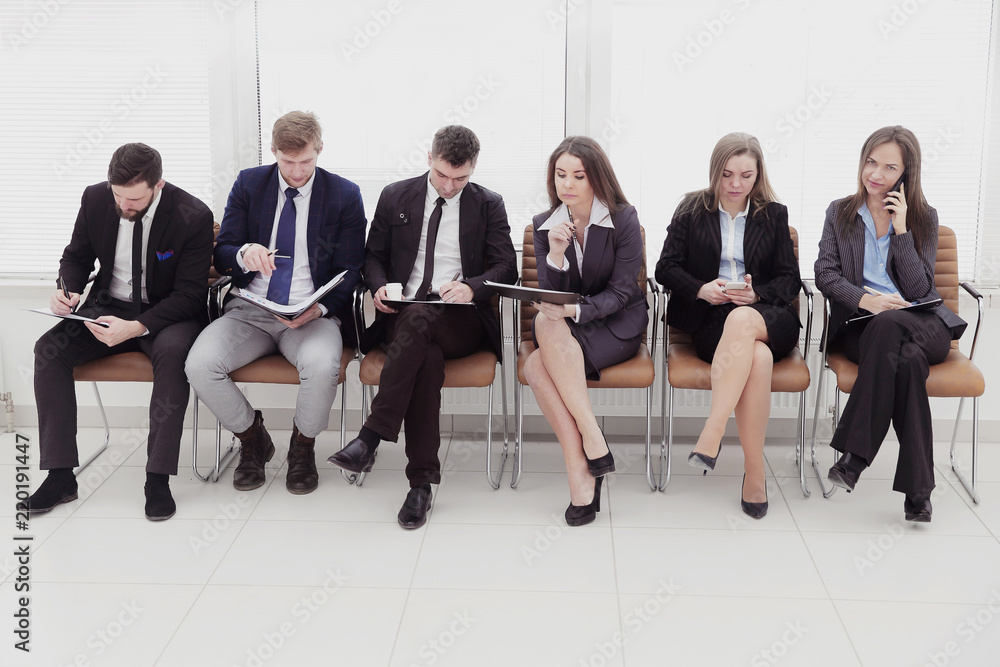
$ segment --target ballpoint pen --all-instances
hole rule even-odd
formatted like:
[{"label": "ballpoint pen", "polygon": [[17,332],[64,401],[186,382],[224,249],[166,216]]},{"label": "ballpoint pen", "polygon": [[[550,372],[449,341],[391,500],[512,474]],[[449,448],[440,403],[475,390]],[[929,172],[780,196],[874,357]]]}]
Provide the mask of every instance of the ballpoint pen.
[{"label": "ballpoint pen", "polygon": [[873,289],[873,288],[867,286],[863,286],[863,289],[868,293],[875,296],[881,296],[885,295],[883,293]]},{"label": "ballpoint pen", "polygon": [[[64,278],[60,274],[59,279],[59,286],[63,293],[68,303],[71,299],[71,297],[66,286]],[[71,307],[71,312],[75,312],[75,307]]]},{"label": "ballpoint pen", "polygon": [[272,250],[267,253],[268,255],[272,255],[276,258],[286,259],[290,259],[291,257],[287,255],[280,255],[275,253],[279,252],[278,249],[274,249],[276,250]]}]

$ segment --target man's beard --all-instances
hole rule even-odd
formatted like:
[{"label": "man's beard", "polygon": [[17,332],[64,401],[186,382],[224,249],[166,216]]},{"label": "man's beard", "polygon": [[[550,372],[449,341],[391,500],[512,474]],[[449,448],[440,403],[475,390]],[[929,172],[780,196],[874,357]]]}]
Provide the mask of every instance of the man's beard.
[{"label": "man's beard", "polygon": [[135,212],[128,216],[125,215],[121,207],[116,203],[115,207],[117,212],[120,217],[128,220],[134,223],[142,220],[143,216],[147,213],[152,203],[152,202],[141,210]]}]

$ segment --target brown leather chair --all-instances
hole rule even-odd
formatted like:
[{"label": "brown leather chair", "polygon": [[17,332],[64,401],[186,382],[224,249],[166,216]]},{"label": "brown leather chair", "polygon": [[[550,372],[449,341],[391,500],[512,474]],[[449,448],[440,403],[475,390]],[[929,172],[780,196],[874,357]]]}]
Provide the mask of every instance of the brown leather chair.
[{"label": "brown leather chair", "polygon": [[[102,446],[85,460],[77,469],[78,472],[88,465],[107,448],[110,438],[110,430],[108,418],[99,391],[97,382],[153,382],[152,364],[147,356],[140,352],[124,352],[93,361],[74,367],[74,382],[91,382],[104,426],[105,434]],[[212,266],[209,275],[210,286],[221,277]],[[209,295],[207,307],[211,316],[213,306],[212,297]],[[214,234],[217,238],[220,228],[219,222],[214,222]],[[196,443],[197,429],[194,429],[193,439]],[[97,274],[90,276],[91,282]]]},{"label": "brown leather chair", "polygon": [[[973,364],[983,313],[983,297],[966,282],[959,283],[957,241],[954,232],[949,227],[939,226],[938,247],[935,265],[935,287],[946,305],[957,314],[959,309],[959,285],[978,301],[978,314],[972,346],[968,358],[959,349],[959,340],[952,341],[950,351],[944,362],[931,366],[926,385],[929,397],[956,397],[960,398],[950,449],[951,467],[975,503],[981,499],[976,489],[978,457],[978,399],[985,391],[984,374]],[[836,378],[835,401],[832,426],[835,432],[840,412],[840,392],[849,394],[857,378],[858,366],[848,360],[841,350],[830,350],[826,341],[831,310],[830,302],[826,299],[824,312],[823,347],[824,352],[818,387],[823,388],[823,380],[827,370],[832,370]],[[965,398],[973,398],[971,480],[966,477],[958,463],[956,446]],[[812,434],[811,462],[825,497],[830,497],[838,487],[832,485],[827,489],[816,456],[816,433],[819,416],[820,402],[817,395]]]},{"label": "brown leather chair", "polygon": [[[673,327],[668,327],[665,345],[662,399],[664,403],[660,418],[666,420],[661,447],[660,479],[657,488],[662,492],[669,483],[671,476],[671,460],[673,428],[674,389],[711,390],[711,365],[697,357],[690,335]],[[804,456],[805,430],[805,393],[810,383],[810,375],[807,363],[812,326],[813,292],[806,283],[799,281],[807,301],[807,316],[804,350],[793,349],[790,354],[773,365],[771,387],[771,392],[794,392],[799,394],[796,453],[801,488],[805,497],[810,495],[805,475]],[[790,227],[796,259],[798,257],[798,231]],[[669,294],[665,291],[665,301],[669,301]],[[798,298],[793,305],[798,310]]]},{"label": "brown leather chair", "polygon": [[[499,488],[508,452],[506,377],[502,358],[498,358],[487,341],[481,350],[465,357],[446,360],[444,388],[488,387],[488,406],[485,426],[487,443],[486,460],[486,472],[489,483],[495,489]],[[494,386],[497,364],[500,364],[504,443],[498,470],[495,477],[492,471],[492,431]],[[379,384],[382,370],[386,360],[386,352],[380,347],[375,347],[362,357],[359,374],[362,385],[369,388],[369,392]],[[503,326],[503,313],[500,299],[494,297],[493,303],[502,332]],[[356,321],[363,324],[364,293],[357,301]],[[345,473],[348,481],[353,481],[359,486],[363,484],[366,472],[359,475]],[[363,413],[367,419],[368,400],[365,399]]]},{"label": "brown leather chair", "polygon": [[[645,332],[639,349],[633,359],[601,370],[601,381],[587,381],[587,387],[593,389],[646,389],[646,424],[645,435],[647,478],[651,487],[655,489],[650,460],[652,388],[655,374],[654,358],[656,351],[656,338],[659,316],[659,291],[654,282],[647,278],[645,252],[645,230],[640,226],[643,243],[642,265],[638,279],[638,283],[644,294],[653,293],[652,336],[652,348],[648,347],[648,342]],[[530,326],[538,309],[529,304],[516,301],[515,321],[520,325],[515,340],[517,359],[517,381],[515,385],[515,400],[516,432],[514,448],[511,487],[515,489],[520,480],[522,469],[523,415],[523,386],[528,384],[524,374],[524,365],[528,357],[535,349]],[[528,225],[524,231],[522,250],[521,284],[526,287],[538,288],[537,260],[533,244],[533,225]]]}]

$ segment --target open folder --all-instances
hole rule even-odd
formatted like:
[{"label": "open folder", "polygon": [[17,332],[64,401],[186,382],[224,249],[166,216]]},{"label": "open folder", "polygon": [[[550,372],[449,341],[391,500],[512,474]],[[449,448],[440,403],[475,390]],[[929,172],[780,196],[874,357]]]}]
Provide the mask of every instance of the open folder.
[{"label": "open folder", "polygon": [[264,297],[239,289],[233,290],[233,296],[241,299],[286,320],[292,320],[306,311],[328,294],[343,281],[347,271],[345,270],[326,283],[304,300],[294,304],[283,305],[269,300]]},{"label": "open folder", "polygon": [[[938,306],[943,302],[941,298],[937,298],[929,301],[918,303],[899,309],[901,311],[918,311],[930,309]],[[874,314],[869,313],[869,314],[854,317],[847,320],[848,323],[862,321],[874,317]]]},{"label": "open folder", "polygon": [[24,309],[28,311],[59,318],[88,322],[106,328],[110,328],[107,323],[98,321],[95,319],[79,315],[74,312],[64,315],[57,314],[47,307],[42,309]]},{"label": "open folder", "polygon": [[543,302],[553,304],[574,304],[582,302],[583,298],[577,293],[557,291],[498,283],[486,280],[483,284],[492,289],[501,296],[529,302]]}]

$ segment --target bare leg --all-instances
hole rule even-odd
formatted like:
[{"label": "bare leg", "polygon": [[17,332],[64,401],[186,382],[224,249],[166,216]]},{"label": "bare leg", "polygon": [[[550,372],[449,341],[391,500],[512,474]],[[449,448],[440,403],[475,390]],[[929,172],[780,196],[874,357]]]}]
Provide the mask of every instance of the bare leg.
[{"label": "bare leg", "polygon": [[547,372],[564,406],[572,416],[582,439],[584,451],[589,458],[594,459],[604,455],[608,450],[594,414],[587,389],[583,354],[579,344],[572,334],[564,318],[553,320],[539,315],[535,320],[535,331],[541,344],[538,351]]},{"label": "bare leg", "polygon": [[553,429],[562,448],[565,462],[572,503],[578,505],[588,505],[593,498],[595,479],[590,473],[583,449],[581,436],[574,418],[565,405],[545,366],[540,350],[536,350],[526,360],[524,371],[527,380],[532,389],[539,407]]},{"label": "bare leg", "polygon": [[733,310],[727,317],[723,334],[717,347],[712,364],[712,390],[711,411],[694,450],[707,456],[716,456],[729,418],[744,392],[753,364],[756,342],[769,340],[764,319],[754,308],[741,307]]},{"label": "bare leg", "polygon": [[735,415],[745,460],[744,466],[746,474],[743,499],[752,503],[761,503],[767,501],[763,452],[770,407],[770,393],[773,359],[771,352],[765,343],[758,341],[754,344],[753,364],[742,395],[735,408]]}]

